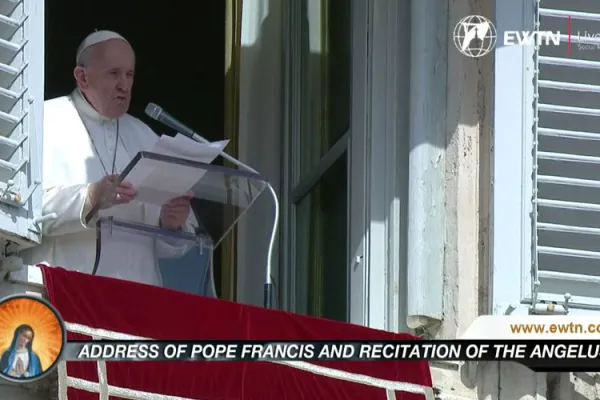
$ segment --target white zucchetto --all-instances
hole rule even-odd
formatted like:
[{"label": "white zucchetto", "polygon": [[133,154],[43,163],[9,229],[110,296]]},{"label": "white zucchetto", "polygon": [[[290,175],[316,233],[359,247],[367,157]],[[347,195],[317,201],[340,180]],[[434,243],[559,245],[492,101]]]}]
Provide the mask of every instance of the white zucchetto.
[{"label": "white zucchetto", "polygon": [[79,63],[80,56],[83,51],[91,46],[110,40],[116,39],[125,41],[125,42],[129,43],[124,37],[117,33],[112,31],[103,30],[94,32],[86,37],[81,43],[77,50],[76,58],[76,62]]}]

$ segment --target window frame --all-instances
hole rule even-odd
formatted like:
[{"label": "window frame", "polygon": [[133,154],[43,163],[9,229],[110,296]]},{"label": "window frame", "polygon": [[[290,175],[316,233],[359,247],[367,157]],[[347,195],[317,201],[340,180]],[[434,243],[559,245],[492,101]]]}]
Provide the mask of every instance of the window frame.
[{"label": "window frame", "polygon": [[[302,72],[298,63],[294,63],[300,56],[298,42],[300,35],[290,27],[300,25],[291,22],[301,14],[301,2],[284,5],[285,38],[284,43],[284,97],[285,101],[284,110],[284,125],[282,141],[283,145],[282,174],[282,203],[281,250],[283,267],[281,271],[281,278],[283,283],[282,308],[288,311],[297,312],[297,306],[300,295],[296,291],[295,279],[297,272],[295,267],[296,251],[295,244],[297,243],[295,235],[296,226],[295,215],[299,201],[309,193],[334,163],[346,152],[348,161],[348,222],[350,223],[351,208],[355,202],[351,200],[350,190],[353,173],[351,169],[353,156],[351,143],[354,139],[354,119],[351,120],[350,127],[311,169],[309,173],[299,180],[300,170],[298,149],[301,131],[298,123],[302,105],[301,96]],[[346,301],[348,305],[346,313],[346,319],[352,321],[353,308],[351,303],[357,296],[348,289]],[[350,274],[348,274],[348,287],[352,287]],[[353,24],[355,12],[353,8],[351,19]],[[354,83],[354,71],[350,81]],[[353,229],[349,224],[349,232]],[[346,259],[351,259],[349,254]],[[354,99],[354,88],[352,94]]]},{"label": "window frame", "polygon": [[[391,331],[407,331],[406,320],[406,203],[409,196],[405,164],[408,159],[408,148],[401,143],[407,132],[408,111],[407,86],[409,70],[404,59],[410,46],[409,27],[410,13],[405,12],[409,1],[383,0],[352,0],[352,82],[351,125],[348,138],[349,180],[349,209],[348,300],[348,322]],[[293,171],[291,151],[298,129],[293,125],[295,100],[290,96],[299,81],[298,75],[293,73],[294,50],[292,44],[294,35],[288,30],[284,43],[285,75],[282,181],[282,233],[281,237],[283,308],[294,312],[295,297],[294,293],[293,248]],[[286,4],[283,26],[290,27],[293,8]]]},{"label": "window frame", "polygon": [[502,39],[506,30],[534,30],[534,2],[521,3],[506,1],[496,1],[495,27],[498,39],[495,52],[493,146],[492,150],[493,164],[491,180],[493,187],[493,217],[492,286],[493,314],[505,314],[509,308],[531,303],[533,291],[532,271],[535,266],[532,218],[534,210],[532,199],[534,192],[532,175],[534,166],[533,159],[534,86],[533,82],[535,70],[533,46],[503,46]]}]

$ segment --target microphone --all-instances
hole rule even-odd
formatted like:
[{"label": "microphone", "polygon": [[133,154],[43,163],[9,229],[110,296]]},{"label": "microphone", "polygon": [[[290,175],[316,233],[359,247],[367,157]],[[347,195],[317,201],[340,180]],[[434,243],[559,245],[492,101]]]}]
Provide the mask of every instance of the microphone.
[{"label": "microphone", "polygon": [[159,106],[153,103],[149,103],[145,109],[145,113],[151,118],[161,123],[190,138],[195,140],[194,135],[196,134],[193,130],[182,123],[165,111]]},{"label": "microphone", "polygon": [[[268,248],[267,258],[266,273],[264,288],[264,307],[268,309],[272,308],[273,286],[273,277],[272,273],[273,263],[273,256],[276,243],[276,238],[279,220],[279,201],[276,192],[270,183],[265,181],[274,202],[274,217],[272,230]],[[185,125],[169,114],[161,107],[153,103],[148,103],[145,112],[149,117],[171,128],[197,142],[204,143],[211,143],[192,129]],[[255,174],[259,174],[256,170],[231,156],[223,151],[220,155],[228,161],[239,167]]]}]

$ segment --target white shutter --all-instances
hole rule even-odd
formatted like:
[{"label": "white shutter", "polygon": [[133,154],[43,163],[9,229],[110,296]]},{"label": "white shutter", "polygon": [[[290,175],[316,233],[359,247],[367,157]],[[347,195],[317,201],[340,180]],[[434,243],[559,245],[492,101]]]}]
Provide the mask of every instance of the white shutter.
[{"label": "white shutter", "polygon": [[40,237],[39,227],[32,221],[40,217],[41,207],[42,138],[44,87],[44,0],[0,0],[0,239],[10,239],[23,248],[39,243]]},{"label": "white shutter", "polygon": [[[533,241],[534,261],[532,282],[539,282],[538,299],[564,302],[565,292],[572,295],[571,304],[600,309],[600,1],[576,0],[542,0],[536,13],[540,30],[561,31],[561,46],[541,45],[535,53],[537,70],[535,83],[537,99],[534,105],[537,116],[533,127],[535,168],[533,175],[535,192],[533,198],[535,209],[533,232],[535,236]],[[571,34],[569,51],[569,24]]]}]

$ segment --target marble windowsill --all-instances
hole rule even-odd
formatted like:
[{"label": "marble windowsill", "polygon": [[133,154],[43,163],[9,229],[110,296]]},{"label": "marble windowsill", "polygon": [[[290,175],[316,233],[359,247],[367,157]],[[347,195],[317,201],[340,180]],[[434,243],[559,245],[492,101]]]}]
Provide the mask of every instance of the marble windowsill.
[{"label": "marble windowsill", "polygon": [[16,283],[24,283],[32,285],[43,286],[43,277],[42,273],[41,268],[31,265],[25,265],[24,268],[18,271],[10,273],[9,277],[9,281]]},{"label": "marble windowsill", "polygon": [[46,295],[46,291],[43,282],[43,277],[41,269],[39,267],[30,265],[25,265],[21,270],[10,273],[5,281],[0,282],[0,298],[20,294],[25,294],[34,296],[45,297]]}]

